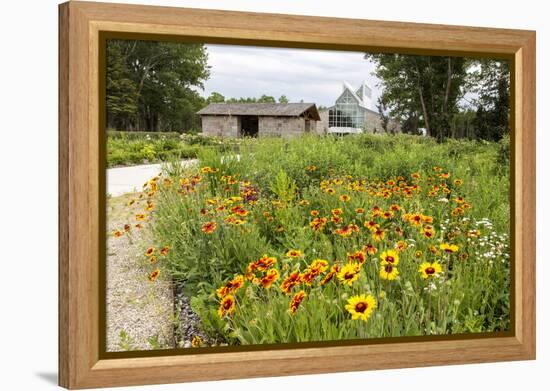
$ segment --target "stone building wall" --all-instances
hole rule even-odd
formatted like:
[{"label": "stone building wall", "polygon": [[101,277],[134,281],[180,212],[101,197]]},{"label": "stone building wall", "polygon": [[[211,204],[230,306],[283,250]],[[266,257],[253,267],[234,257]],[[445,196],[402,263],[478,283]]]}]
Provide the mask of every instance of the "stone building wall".
[{"label": "stone building wall", "polygon": [[[366,128],[366,133],[374,133],[379,134],[384,133],[381,121],[381,116],[377,113],[373,111],[366,111],[366,118],[365,122]],[[401,127],[399,123],[391,119],[390,120],[388,126],[388,130],[394,129],[394,133],[401,133]]]},{"label": "stone building wall", "polygon": [[223,116],[205,115],[201,115],[202,127],[202,134],[206,136],[231,137],[239,137],[240,123],[240,118],[237,116]]},{"label": "stone building wall", "polygon": [[[305,120],[301,117],[276,117],[260,116],[258,124],[259,132],[258,137],[292,137],[300,135],[305,132]],[[315,130],[315,121],[311,121],[311,129]]]},{"label": "stone building wall", "polygon": [[[305,119],[302,117],[278,117],[260,116],[258,119],[258,137],[294,137],[306,133],[305,128]],[[229,116],[201,115],[202,127],[202,134],[206,136],[229,137],[240,137],[241,120],[239,116]],[[318,124],[323,121],[310,120],[310,133],[326,134],[326,131]],[[328,110],[326,113],[326,129],[328,129]]]},{"label": "stone building wall", "polygon": [[325,110],[319,111],[320,119],[320,121],[317,121],[316,128],[316,130],[317,134],[321,135],[325,135],[328,133],[329,123],[329,109]]}]

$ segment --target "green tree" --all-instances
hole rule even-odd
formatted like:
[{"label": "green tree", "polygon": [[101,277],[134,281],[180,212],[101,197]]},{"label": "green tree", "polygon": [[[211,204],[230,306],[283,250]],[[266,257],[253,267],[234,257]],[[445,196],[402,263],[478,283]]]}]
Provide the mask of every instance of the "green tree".
[{"label": "green tree", "polygon": [[509,61],[484,59],[485,60],[476,60],[473,66],[474,70],[469,75],[470,88],[477,97],[474,102],[476,109],[476,113],[474,121],[476,129],[476,136],[483,139],[497,141],[501,139],[509,133],[510,109],[510,68]]},{"label": "green tree", "polygon": [[458,111],[457,104],[463,93],[462,87],[464,86],[466,74],[467,60],[461,57],[421,56],[397,54],[366,54],[365,58],[372,60],[376,65],[375,75],[381,80],[384,88],[382,99],[388,107],[391,116],[403,120],[411,118],[418,118],[426,129],[428,135],[436,138],[440,141],[450,136],[450,124],[453,114]]},{"label": "green tree", "polygon": [[480,138],[478,134],[475,122],[476,115],[476,111],[471,108],[467,108],[453,115],[451,122],[451,137],[456,138],[469,138],[471,139]]},{"label": "green tree", "polygon": [[138,94],[136,86],[126,62],[126,47],[119,41],[113,41],[110,45],[110,51],[107,57],[107,65],[106,86],[107,92],[106,97],[107,119],[107,126],[111,128],[132,130],[136,123],[138,108]]},{"label": "green tree", "polygon": [[212,92],[208,98],[207,97],[206,102],[207,104],[214,103],[221,103],[225,102],[225,97],[221,94],[217,92]]},{"label": "green tree", "polygon": [[256,101],[259,103],[276,103],[276,101],[274,97],[273,96],[263,95]]},{"label": "green tree", "polygon": [[284,104],[289,103],[289,102],[288,98],[284,95],[281,95],[278,100],[279,103],[283,103]]},{"label": "green tree", "polygon": [[269,96],[265,94],[258,98],[252,97],[231,98],[227,99],[226,100],[227,103],[275,103],[277,102],[273,96]]},{"label": "green tree", "polygon": [[376,105],[380,118],[380,124],[382,128],[382,130],[386,133],[388,133],[388,127],[390,120],[390,119],[387,113],[387,108],[382,97],[379,97],[378,101],[377,106]]},{"label": "green tree", "polygon": [[[107,78],[118,79],[117,68],[125,68],[127,71],[128,89],[137,95],[137,105],[135,127],[140,130],[151,131],[167,130],[172,131],[183,131],[192,129],[198,126],[199,120],[196,113],[205,103],[203,98],[198,94],[197,90],[203,88],[203,83],[209,76],[208,56],[204,45],[149,41],[110,40],[107,46]],[[107,82],[107,95],[114,103],[121,97],[121,88],[115,88],[117,83]],[[121,115],[112,109],[112,105],[107,107],[109,120],[117,124],[121,123]]]}]

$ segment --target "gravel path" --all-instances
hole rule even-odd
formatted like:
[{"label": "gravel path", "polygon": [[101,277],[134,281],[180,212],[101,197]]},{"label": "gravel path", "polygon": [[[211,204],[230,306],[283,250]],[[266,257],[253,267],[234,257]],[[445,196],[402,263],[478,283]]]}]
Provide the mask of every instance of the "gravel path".
[{"label": "gravel path", "polygon": [[111,236],[112,230],[120,229],[128,222],[132,222],[132,212],[125,207],[130,195],[108,199],[107,286],[107,351],[117,351],[163,349],[175,347],[174,336],[174,326],[177,321],[174,315],[174,300],[172,287],[170,282],[164,278],[160,264],[161,276],[152,284],[148,279],[148,275],[153,268],[147,261],[143,250],[148,245],[147,230],[134,230],[131,237],[127,235],[117,238]]}]

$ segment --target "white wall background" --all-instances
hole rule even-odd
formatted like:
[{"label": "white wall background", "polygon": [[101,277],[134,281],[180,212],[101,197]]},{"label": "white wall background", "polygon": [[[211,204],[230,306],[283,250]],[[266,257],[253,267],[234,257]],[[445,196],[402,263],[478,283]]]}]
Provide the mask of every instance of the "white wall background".
[{"label": "white wall background", "polygon": [[[0,388],[7,390],[39,390],[55,388],[57,367],[57,1],[53,0],[3,1],[0,6],[0,168],[0,238],[0,329]],[[548,241],[550,214],[547,204],[550,189],[547,172],[550,165],[547,107],[550,103],[548,76],[542,71],[550,68],[548,15],[543,1],[465,0],[450,3],[433,0],[371,2],[346,0],[179,0],[133,0],[134,3],[329,16],[526,29],[537,30],[538,40],[537,76],[538,126],[537,148],[538,216],[537,222],[538,286],[538,357],[537,361],[305,376],[147,387],[156,390],[208,390],[307,389],[345,389],[349,387],[374,390],[404,389],[409,390],[498,390],[543,389],[541,383],[548,378],[550,348],[548,334],[550,312],[548,308],[550,277],[547,262],[550,249]]]}]

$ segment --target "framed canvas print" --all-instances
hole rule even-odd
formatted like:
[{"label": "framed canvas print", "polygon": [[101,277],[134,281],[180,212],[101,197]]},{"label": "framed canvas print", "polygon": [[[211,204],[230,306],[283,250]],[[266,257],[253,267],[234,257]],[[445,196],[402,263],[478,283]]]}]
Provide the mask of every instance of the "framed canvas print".
[{"label": "framed canvas print", "polygon": [[535,358],[535,32],[529,31],[97,3],[72,1],[59,5],[60,139],[60,286],[60,386],[83,388],[531,359]]}]

